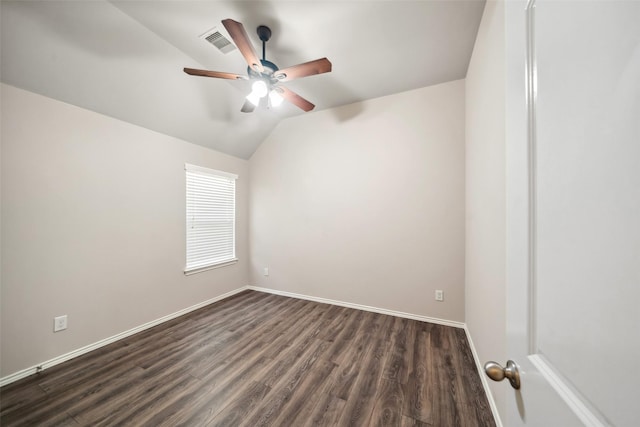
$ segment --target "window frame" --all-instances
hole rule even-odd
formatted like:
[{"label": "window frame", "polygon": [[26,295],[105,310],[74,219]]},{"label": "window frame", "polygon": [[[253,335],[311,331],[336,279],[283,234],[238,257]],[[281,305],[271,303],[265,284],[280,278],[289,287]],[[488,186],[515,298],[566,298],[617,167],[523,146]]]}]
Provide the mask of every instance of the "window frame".
[{"label": "window frame", "polygon": [[[190,275],[234,264],[238,262],[236,254],[236,209],[237,183],[238,175],[227,172],[190,164],[186,162],[184,166],[185,172],[185,262],[184,275]],[[221,178],[233,181],[233,190],[232,199],[233,217],[231,231],[232,252],[228,258],[213,260],[209,263],[203,265],[202,263],[189,265],[190,227],[193,227],[193,221],[189,218],[190,207],[193,202],[190,196],[193,193],[189,191],[189,173],[202,177],[211,176],[217,178]]]}]

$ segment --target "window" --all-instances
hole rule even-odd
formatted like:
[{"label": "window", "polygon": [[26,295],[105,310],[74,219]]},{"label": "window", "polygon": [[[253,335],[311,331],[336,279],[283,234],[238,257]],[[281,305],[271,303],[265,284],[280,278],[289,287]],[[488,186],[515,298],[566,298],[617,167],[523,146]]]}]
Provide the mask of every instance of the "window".
[{"label": "window", "polygon": [[186,176],[186,262],[185,275],[237,262],[235,255],[235,183],[237,175],[188,164],[185,164]]}]

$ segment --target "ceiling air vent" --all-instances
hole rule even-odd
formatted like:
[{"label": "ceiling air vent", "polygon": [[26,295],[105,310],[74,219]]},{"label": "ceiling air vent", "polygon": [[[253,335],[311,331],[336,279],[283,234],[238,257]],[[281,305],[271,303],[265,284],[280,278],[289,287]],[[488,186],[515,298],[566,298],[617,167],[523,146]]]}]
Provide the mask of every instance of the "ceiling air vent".
[{"label": "ceiling air vent", "polygon": [[235,45],[222,34],[220,33],[216,27],[214,27],[205,33],[200,36],[214,46],[223,53],[227,53],[234,50],[236,48]]}]

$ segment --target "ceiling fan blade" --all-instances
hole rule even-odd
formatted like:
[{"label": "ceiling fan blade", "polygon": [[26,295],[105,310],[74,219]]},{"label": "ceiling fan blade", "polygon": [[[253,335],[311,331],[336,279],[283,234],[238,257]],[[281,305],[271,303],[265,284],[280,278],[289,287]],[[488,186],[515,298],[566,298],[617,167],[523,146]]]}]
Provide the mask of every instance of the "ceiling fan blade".
[{"label": "ceiling fan blade", "polygon": [[287,68],[281,69],[274,73],[274,77],[283,82],[312,75],[320,74],[332,71],[332,63],[326,58],[322,58],[293,66]]},{"label": "ceiling fan blade", "polygon": [[245,76],[232,73],[213,71],[196,69],[188,68],[184,68],[184,72],[190,75],[219,78],[235,80],[244,80],[249,79]]},{"label": "ceiling fan blade", "polygon": [[298,94],[283,86],[278,86],[282,96],[288,101],[295,105],[306,112],[313,110],[315,105],[303,98]]},{"label": "ceiling fan blade", "polygon": [[258,72],[263,72],[264,69],[258,56],[242,24],[231,19],[226,19],[221,22],[227,30],[229,34],[244,57],[249,67]]},{"label": "ceiling fan blade", "polygon": [[254,111],[256,107],[255,105],[248,100],[245,99],[245,101],[241,109],[241,112],[246,113],[250,113]]}]

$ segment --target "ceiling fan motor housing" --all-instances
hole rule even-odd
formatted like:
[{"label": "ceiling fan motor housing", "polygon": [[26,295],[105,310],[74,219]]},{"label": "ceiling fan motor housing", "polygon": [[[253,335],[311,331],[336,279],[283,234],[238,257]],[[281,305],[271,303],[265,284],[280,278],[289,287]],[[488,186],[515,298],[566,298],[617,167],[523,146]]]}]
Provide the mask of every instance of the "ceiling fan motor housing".
[{"label": "ceiling fan motor housing", "polygon": [[270,61],[264,59],[260,61],[265,70],[261,73],[254,70],[250,67],[247,67],[247,72],[250,78],[268,78],[269,80],[278,81],[273,76],[274,73],[279,70],[276,64]]}]

